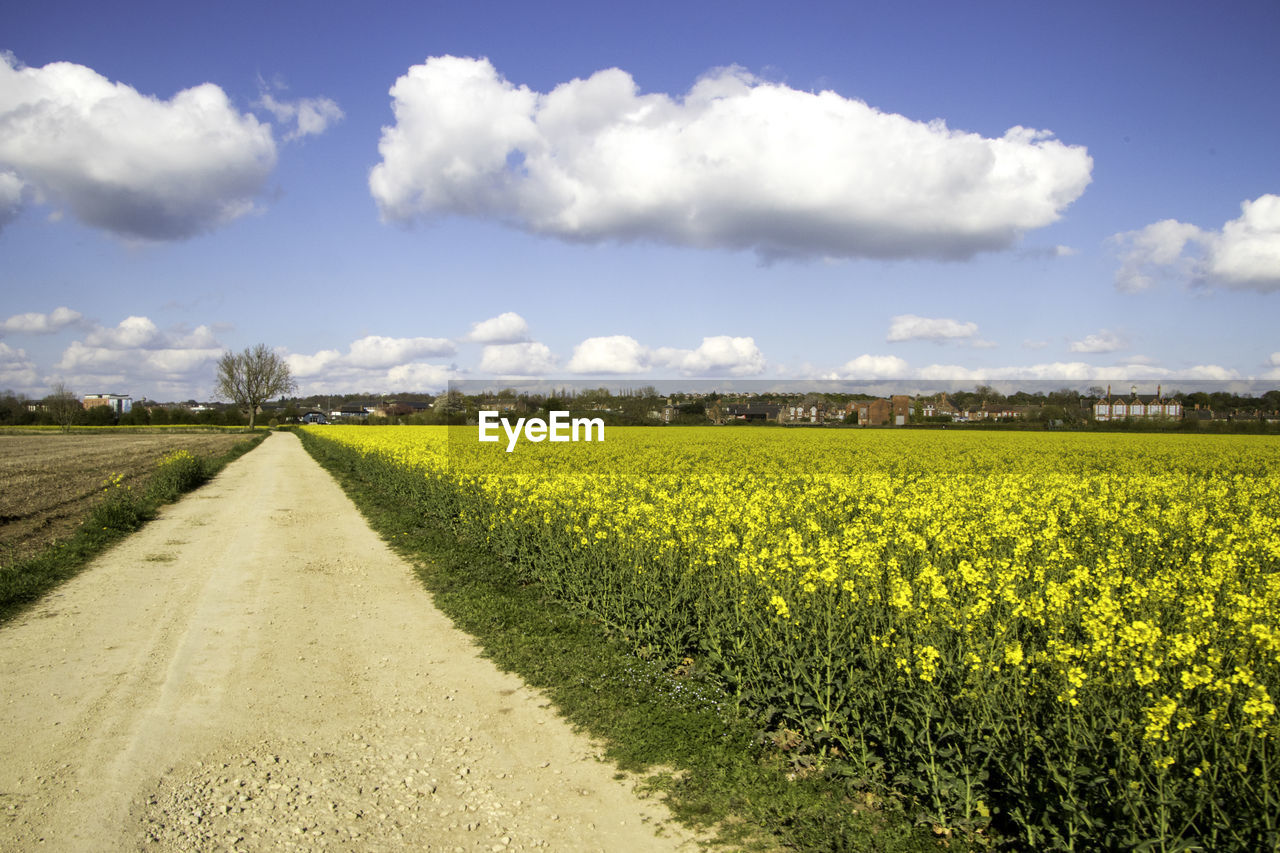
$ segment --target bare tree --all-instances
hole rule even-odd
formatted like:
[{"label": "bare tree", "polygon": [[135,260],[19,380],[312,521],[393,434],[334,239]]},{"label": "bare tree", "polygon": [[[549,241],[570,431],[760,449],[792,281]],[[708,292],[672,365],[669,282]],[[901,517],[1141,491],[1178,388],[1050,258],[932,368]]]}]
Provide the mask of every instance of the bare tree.
[{"label": "bare tree", "polygon": [[249,417],[249,428],[253,430],[257,413],[265,401],[295,390],[296,384],[284,359],[260,342],[238,354],[226,351],[219,360],[215,390],[216,395],[233,401]]},{"label": "bare tree", "polygon": [[43,401],[45,410],[64,432],[68,432],[83,410],[81,402],[66,384],[61,381],[51,386],[51,392]]}]

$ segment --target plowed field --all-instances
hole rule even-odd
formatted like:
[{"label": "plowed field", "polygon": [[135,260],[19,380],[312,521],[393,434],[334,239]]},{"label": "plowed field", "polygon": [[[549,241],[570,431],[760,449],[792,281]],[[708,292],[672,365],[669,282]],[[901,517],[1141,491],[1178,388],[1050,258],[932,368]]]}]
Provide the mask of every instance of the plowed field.
[{"label": "plowed field", "polygon": [[144,484],[160,459],[174,450],[185,449],[199,456],[221,454],[243,439],[245,435],[213,433],[111,433],[89,434],[44,433],[25,435],[0,435],[0,563],[6,564],[33,555],[55,541],[69,536],[101,493],[105,480],[121,473],[125,484],[138,487]]}]

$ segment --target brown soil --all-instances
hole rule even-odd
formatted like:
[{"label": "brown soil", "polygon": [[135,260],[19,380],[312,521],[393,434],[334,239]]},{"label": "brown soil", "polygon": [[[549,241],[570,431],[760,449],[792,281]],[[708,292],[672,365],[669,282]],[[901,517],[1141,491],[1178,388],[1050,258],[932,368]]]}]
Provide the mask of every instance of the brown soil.
[{"label": "brown soil", "polygon": [[186,433],[67,434],[52,432],[22,435],[0,435],[0,547],[0,562],[11,563],[29,556],[70,535],[101,496],[104,482],[118,473],[124,475],[124,484],[137,488],[147,481],[159,460],[174,450],[185,449],[197,455],[219,455],[246,437],[242,434]]},{"label": "brown soil", "polygon": [[408,566],[375,535],[332,479],[303,451],[296,436],[278,433],[108,553],[0,631],[0,733],[0,850],[590,850],[627,851],[695,849],[696,843],[657,802],[640,800],[588,740],[572,731],[537,691],[495,668],[434,606]]}]

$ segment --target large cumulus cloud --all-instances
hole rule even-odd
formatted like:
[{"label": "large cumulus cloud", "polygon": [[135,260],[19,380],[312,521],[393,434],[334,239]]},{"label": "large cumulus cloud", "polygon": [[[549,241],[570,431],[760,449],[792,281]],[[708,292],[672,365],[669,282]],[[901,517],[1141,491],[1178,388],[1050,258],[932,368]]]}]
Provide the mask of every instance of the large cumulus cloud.
[{"label": "large cumulus cloud", "polygon": [[396,122],[384,129],[369,186],[385,220],[402,221],[452,214],[496,219],[532,232],[583,241],[638,238],[698,247],[752,248],[766,256],[813,255],[886,258],[966,258],[980,251],[1006,249],[1025,231],[1050,224],[1085,190],[1093,163],[1084,148],[1056,141],[1047,132],[1015,127],[998,139],[950,129],[941,121],[918,122],[831,92],[810,93],[762,80],[737,67],[712,70],[682,96],[640,93],[631,75],[614,67],[540,93],[504,80],[488,60],[443,56],[410,68],[391,89]]},{"label": "large cumulus cloud", "polygon": [[0,54],[0,225],[13,217],[20,202],[28,196],[66,210],[83,223],[132,239],[169,240],[186,238],[215,228],[249,212],[277,160],[271,126],[235,109],[222,89],[208,82],[179,92],[167,101],[142,94],[124,83],[112,82],[88,67],[61,61],[38,68],[23,67],[11,56]]}]

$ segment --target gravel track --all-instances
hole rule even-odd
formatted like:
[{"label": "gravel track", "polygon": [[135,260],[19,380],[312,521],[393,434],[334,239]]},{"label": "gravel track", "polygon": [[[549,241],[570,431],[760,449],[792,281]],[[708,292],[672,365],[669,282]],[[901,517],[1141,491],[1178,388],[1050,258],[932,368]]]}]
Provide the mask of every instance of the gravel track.
[{"label": "gravel track", "polygon": [[627,850],[694,850],[699,845],[655,800],[641,800],[588,740],[572,731],[541,694],[493,666],[433,605],[408,566],[373,533],[341,490],[289,434],[276,434],[43,600],[0,631],[0,840],[0,850]]}]

